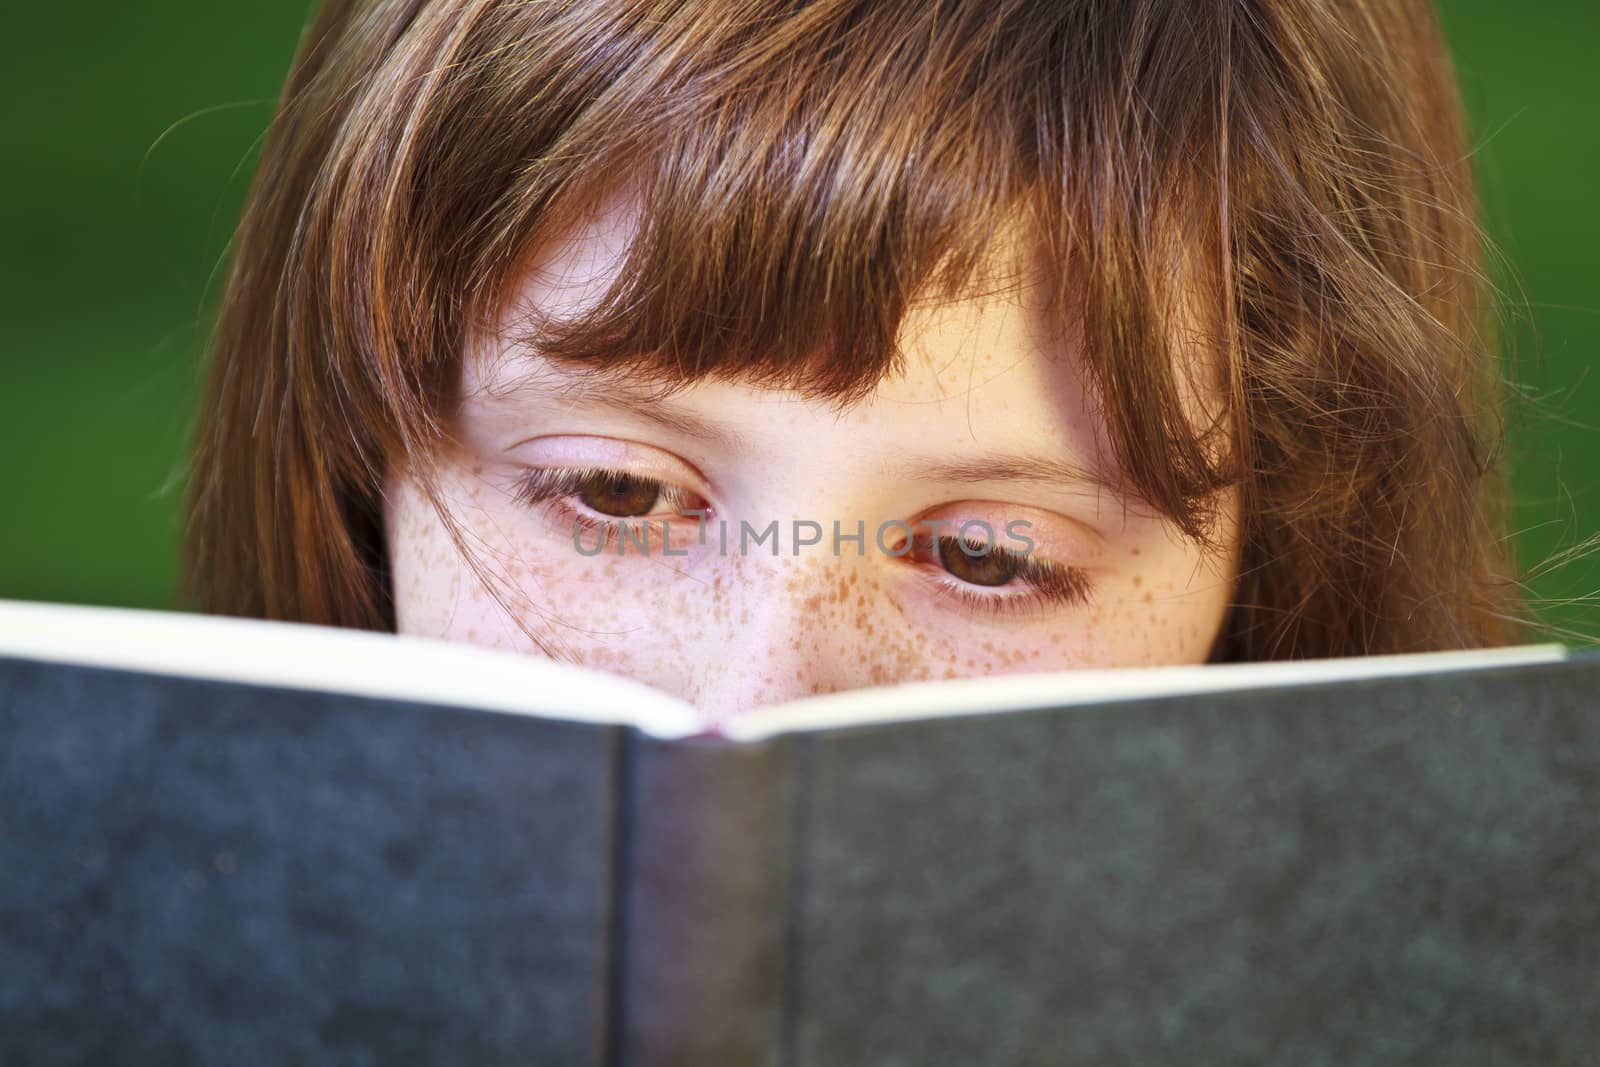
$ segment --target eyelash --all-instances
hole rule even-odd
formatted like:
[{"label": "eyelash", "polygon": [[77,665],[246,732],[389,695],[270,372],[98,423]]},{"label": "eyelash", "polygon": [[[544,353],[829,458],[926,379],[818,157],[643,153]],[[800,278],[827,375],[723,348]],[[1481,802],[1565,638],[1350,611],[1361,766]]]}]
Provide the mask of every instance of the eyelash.
[{"label": "eyelash", "polygon": [[[936,563],[930,568],[918,570],[935,594],[971,614],[993,616],[1030,614],[1054,605],[1087,604],[1094,594],[1091,580],[1084,569],[1027,556],[993,544],[988,551],[1017,567],[1011,583],[1001,586],[981,586],[950,577],[949,572]],[[659,479],[611,468],[593,467],[589,468],[534,468],[519,479],[513,497],[519,504],[536,509],[557,505],[586,532],[603,531],[609,548],[619,520],[645,520],[651,516],[591,516],[567,499],[580,495],[586,484],[598,479],[626,477],[657,492],[663,505],[674,515],[689,509],[699,497]],[[1029,586],[1027,593],[996,594],[975,591],[984,588],[1012,588],[1014,583]],[[938,544],[959,552],[960,538],[939,537]],[[916,538],[923,547],[934,547],[925,534]],[[705,517],[708,521],[713,514],[707,507]],[[967,545],[980,546],[968,538]]]},{"label": "eyelash", "polygon": [[564,498],[579,496],[587,483],[595,480],[625,478],[654,490],[671,513],[675,515],[690,508],[697,499],[693,494],[659,479],[613,468],[538,468],[531,470],[519,480],[515,496],[518,502],[531,507],[538,507],[547,503],[562,502],[587,531],[599,529],[608,519],[613,527],[619,519],[644,520],[652,516],[590,516],[567,503]]},{"label": "eyelash", "polygon": [[[1027,556],[998,545],[989,545],[988,552],[994,557],[1007,561],[1016,568],[1012,581],[1000,586],[982,586],[952,577],[942,568],[922,572],[936,594],[975,614],[997,615],[1034,613],[1053,605],[1087,605],[1093,594],[1092,580],[1082,568]],[[937,545],[959,552],[963,538],[940,537]],[[1028,586],[1027,593],[983,593],[976,590],[1015,588],[1013,583]],[[966,544],[975,549],[983,547],[982,543],[967,539]],[[917,539],[931,548],[933,543],[923,534]]]}]

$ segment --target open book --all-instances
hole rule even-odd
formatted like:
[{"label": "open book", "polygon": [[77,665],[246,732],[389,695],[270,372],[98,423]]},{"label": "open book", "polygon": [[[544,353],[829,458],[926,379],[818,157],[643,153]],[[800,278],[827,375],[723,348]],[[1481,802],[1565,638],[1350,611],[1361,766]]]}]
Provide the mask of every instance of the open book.
[{"label": "open book", "polygon": [[173,613],[0,601],[0,1063],[806,1066],[1133,1063],[1591,1063],[1600,1033],[1600,652],[1556,645],[1290,663],[1068,672],[903,685],[794,701],[709,729],[695,707],[633,682],[530,657],[413,637]]}]

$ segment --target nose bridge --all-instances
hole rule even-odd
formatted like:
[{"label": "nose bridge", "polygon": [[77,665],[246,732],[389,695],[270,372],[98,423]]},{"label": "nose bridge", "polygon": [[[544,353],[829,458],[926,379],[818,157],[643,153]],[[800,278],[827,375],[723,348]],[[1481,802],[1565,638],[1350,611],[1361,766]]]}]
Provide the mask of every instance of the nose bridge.
[{"label": "nose bridge", "polygon": [[718,669],[705,679],[695,701],[716,714],[739,712],[800,697],[858,687],[867,683],[856,676],[844,645],[840,615],[859,599],[858,592],[868,580],[862,561],[855,557],[820,554],[742,560],[737,582],[739,590],[738,622]]}]

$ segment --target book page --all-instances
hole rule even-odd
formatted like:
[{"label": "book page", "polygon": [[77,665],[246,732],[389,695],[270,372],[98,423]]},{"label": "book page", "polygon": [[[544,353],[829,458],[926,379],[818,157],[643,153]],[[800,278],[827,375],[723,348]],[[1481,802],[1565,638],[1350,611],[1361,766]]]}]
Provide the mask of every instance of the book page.
[{"label": "book page", "polygon": [[289,688],[328,691],[596,723],[634,725],[654,736],[672,737],[693,734],[704,727],[693,706],[642,683],[544,658],[435,639],[354,629],[166,611],[0,600],[0,655]]}]

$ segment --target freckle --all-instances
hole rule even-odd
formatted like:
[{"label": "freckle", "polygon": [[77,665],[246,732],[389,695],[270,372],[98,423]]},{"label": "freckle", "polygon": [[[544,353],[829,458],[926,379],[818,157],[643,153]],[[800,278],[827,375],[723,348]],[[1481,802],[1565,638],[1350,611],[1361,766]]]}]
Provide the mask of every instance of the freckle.
[{"label": "freckle", "polygon": [[1142,584],[1142,577],[1137,575],[1133,577],[1132,582],[1134,588],[1139,588]]},{"label": "freckle", "polygon": [[1132,556],[1137,556],[1141,554],[1141,549],[1137,546],[1132,546],[1130,551]]},{"label": "freckle", "polygon": [[1143,599],[1144,603],[1153,603],[1153,597],[1151,592],[1147,590],[1144,594]]}]

